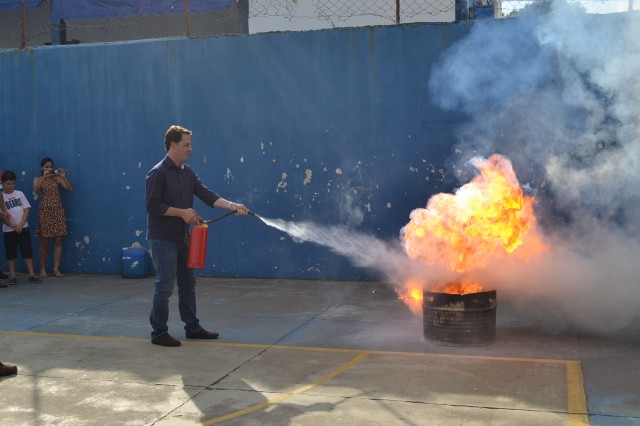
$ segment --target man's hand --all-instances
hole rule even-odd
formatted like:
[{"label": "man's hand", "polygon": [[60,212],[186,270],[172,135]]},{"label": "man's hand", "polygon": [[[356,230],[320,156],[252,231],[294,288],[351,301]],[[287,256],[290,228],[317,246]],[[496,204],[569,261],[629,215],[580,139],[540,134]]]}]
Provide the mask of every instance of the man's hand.
[{"label": "man's hand", "polygon": [[235,210],[235,213],[239,215],[247,215],[249,212],[248,208],[242,204],[236,203],[232,203],[232,210]]},{"label": "man's hand", "polygon": [[182,209],[181,212],[180,216],[183,220],[185,223],[190,224],[198,222],[202,220],[197,214],[194,209],[190,208],[186,209]]}]

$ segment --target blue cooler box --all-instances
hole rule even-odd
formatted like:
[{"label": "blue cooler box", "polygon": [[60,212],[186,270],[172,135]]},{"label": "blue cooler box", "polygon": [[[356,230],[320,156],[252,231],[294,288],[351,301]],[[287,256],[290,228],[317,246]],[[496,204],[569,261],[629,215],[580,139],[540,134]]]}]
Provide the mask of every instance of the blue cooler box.
[{"label": "blue cooler box", "polygon": [[124,247],[122,250],[122,278],[145,278],[150,275],[151,265],[151,259],[147,250],[139,247]]}]

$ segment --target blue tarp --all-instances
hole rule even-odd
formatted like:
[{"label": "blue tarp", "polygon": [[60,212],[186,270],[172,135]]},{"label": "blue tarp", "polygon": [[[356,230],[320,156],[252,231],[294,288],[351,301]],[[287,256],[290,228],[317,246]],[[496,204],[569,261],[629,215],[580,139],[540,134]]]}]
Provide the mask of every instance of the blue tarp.
[{"label": "blue tarp", "polygon": [[[186,0],[52,0],[52,19],[55,23],[61,19],[105,18],[118,16],[179,13],[184,14]],[[189,0],[189,12],[219,11],[231,7],[235,0]]]},{"label": "blue tarp", "polygon": [[[21,0],[0,0],[0,11],[10,11],[15,10],[21,8]],[[28,8],[32,8],[39,7],[41,3],[41,0],[25,0],[25,6]]]}]

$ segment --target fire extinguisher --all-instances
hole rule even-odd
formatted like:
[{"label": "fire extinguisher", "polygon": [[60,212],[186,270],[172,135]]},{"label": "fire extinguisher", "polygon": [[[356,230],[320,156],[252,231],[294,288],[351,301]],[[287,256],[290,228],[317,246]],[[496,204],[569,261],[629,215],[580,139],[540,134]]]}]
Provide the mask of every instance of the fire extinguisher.
[{"label": "fire extinguisher", "polygon": [[[206,253],[208,234],[208,224],[218,221],[236,213],[235,209],[217,218],[209,220],[202,220],[199,217],[199,223],[191,228],[188,251],[188,262],[187,267],[192,268],[201,269],[205,267]],[[258,215],[252,212],[248,213],[258,218]]]},{"label": "fire extinguisher", "polygon": [[205,267],[208,233],[208,226],[205,222],[200,224],[193,226],[190,233],[188,256],[188,262],[187,267],[201,269]]}]

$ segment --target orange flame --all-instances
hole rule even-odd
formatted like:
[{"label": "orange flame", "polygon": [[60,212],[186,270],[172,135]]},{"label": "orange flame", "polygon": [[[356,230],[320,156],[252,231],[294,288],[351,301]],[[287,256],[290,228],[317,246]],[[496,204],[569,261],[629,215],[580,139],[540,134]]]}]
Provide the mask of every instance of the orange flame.
[{"label": "orange flame", "polygon": [[460,282],[455,282],[437,285],[431,291],[433,292],[455,294],[459,294],[462,295],[480,292],[484,291],[483,287],[479,284],[475,282],[463,280]]},{"label": "orange flame", "polygon": [[[529,259],[547,250],[536,230],[536,220],[533,208],[535,197],[524,194],[509,160],[499,155],[493,155],[487,159],[474,159],[473,163],[480,173],[453,194],[439,193],[430,198],[425,209],[416,209],[410,213],[410,221],[403,229],[404,247],[408,256],[431,265],[441,265],[452,271],[462,273],[487,266],[490,261],[516,255],[519,259]],[[462,294],[482,291],[481,284],[460,282],[442,292]],[[414,288],[416,282],[410,281],[404,287]]]},{"label": "orange flame", "polygon": [[422,282],[415,280],[410,280],[405,283],[404,288],[397,290],[398,296],[409,308],[414,315],[420,316],[422,312],[423,288]]},{"label": "orange flame", "polygon": [[523,247],[523,236],[528,233],[535,233],[535,217],[533,209],[534,197],[524,195],[510,163],[507,159],[498,155],[493,155],[488,159],[475,159],[474,164],[481,173],[459,189],[455,194],[437,194],[429,200],[425,209],[417,209],[411,212],[410,221],[404,229],[404,239],[405,249],[410,258],[422,260],[429,264],[443,265],[452,271],[463,272],[486,266],[489,260],[502,257],[513,252],[522,247],[522,251],[527,248],[538,254],[543,251],[544,245],[540,243],[533,243],[528,247]]}]

